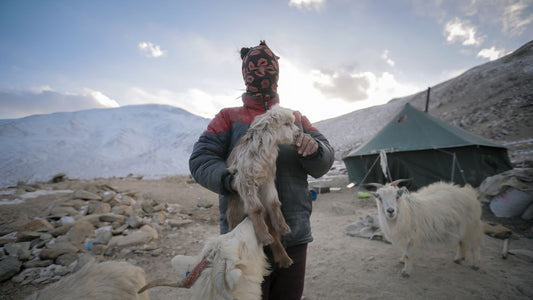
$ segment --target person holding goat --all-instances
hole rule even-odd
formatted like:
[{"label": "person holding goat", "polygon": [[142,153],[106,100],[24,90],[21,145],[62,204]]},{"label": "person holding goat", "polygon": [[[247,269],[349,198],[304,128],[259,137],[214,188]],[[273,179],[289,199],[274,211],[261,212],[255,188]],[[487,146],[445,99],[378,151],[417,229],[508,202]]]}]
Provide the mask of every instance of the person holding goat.
[{"label": "person holding goat", "polygon": [[[328,172],[334,160],[334,151],[325,137],[304,117],[298,111],[294,111],[295,123],[301,130],[293,145],[283,144],[279,146],[279,152],[276,163],[276,174],[275,183],[281,205],[282,214],[291,232],[282,237],[282,243],[293,262],[288,268],[281,268],[275,264],[269,247],[264,248],[271,267],[271,273],[264,278],[262,286],[262,299],[291,299],[300,300],[303,293],[307,252],[307,244],[313,240],[310,225],[312,206],[307,179],[308,175],[318,178]],[[242,73],[247,90],[242,96],[243,105],[239,107],[224,108],[214,117],[195,144],[189,162],[191,174],[198,183],[219,195],[220,225],[220,234],[226,234],[229,230],[226,216],[227,202],[229,196],[236,193],[233,182],[234,176],[228,169],[226,161],[233,148],[245,134],[255,117],[264,113],[280,101],[277,89],[279,71],[278,58],[263,40],[258,46],[241,49]]]}]

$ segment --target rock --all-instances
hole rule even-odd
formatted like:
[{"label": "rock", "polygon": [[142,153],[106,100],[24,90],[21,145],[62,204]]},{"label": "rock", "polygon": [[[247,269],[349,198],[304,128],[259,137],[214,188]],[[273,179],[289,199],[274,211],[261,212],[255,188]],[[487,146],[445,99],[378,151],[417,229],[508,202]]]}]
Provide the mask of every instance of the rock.
[{"label": "rock", "polygon": [[58,218],[58,219],[64,216],[74,216],[78,215],[78,211],[75,208],[66,206],[57,206],[53,208],[52,208],[49,215],[54,218]]},{"label": "rock", "polygon": [[102,197],[97,194],[84,190],[78,190],[74,192],[73,197],[76,198],[87,200],[102,200]]},{"label": "rock", "polygon": [[105,252],[107,248],[107,246],[102,244],[95,244],[97,245],[93,245],[90,251],[95,255],[103,255]]},{"label": "rock", "polygon": [[72,224],[72,226],[75,222],[75,219],[73,217],[69,216],[64,216],[60,218],[59,222],[63,225]]},{"label": "rock", "polygon": [[134,229],[138,228],[141,224],[140,220],[137,216],[133,215],[132,215],[127,218],[127,223],[129,227]]},{"label": "rock", "polygon": [[95,227],[90,223],[86,221],[79,221],[75,223],[75,224],[67,234],[67,236],[73,245],[77,246],[78,248],[82,248],[84,243],[86,239],[91,238],[94,236]]},{"label": "rock", "polygon": [[62,266],[68,266],[70,265],[78,259],[78,255],[75,253],[66,253],[61,255],[56,258],[55,263]]},{"label": "rock", "polygon": [[25,262],[24,261],[23,266],[25,269],[32,268],[37,268],[46,267],[52,264],[53,264],[53,260],[42,260],[36,257],[36,258],[33,259]]},{"label": "rock", "polygon": [[22,226],[21,231],[50,231],[54,229],[54,226],[50,224],[47,220],[41,219],[37,219],[26,223]]},{"label": "rock", "polygon": [[112,232],[113,235],[117,235],[121,234],[127,229],[129,225],[128,224],[124,224],[121,226],[113,229]]},{"label": "rock", "polygon": [[20,232],[18,235],[17,242],[22,242],[31,241],[40,238],[40,237],[42,233],[40,232],[31,231],[29,232]]},{"label": "rock", "polygon": [[146,201],[142,203],[141,206],[142,209],[145,213],[150,214],[154,212],[154,209],[152,205],[152,201]]},{"label": "rock", "polygon": [[22,262],[21,262],[15,257],[8,256],[0,261],[0,282],[6,281],[7,280],[11,278],[18,273],[19,273],[22,265]]},{"label": "rock", "polygon": [[78,248],[70,243],[66,242],[57,242],[59,243],[55,243],[48,246],[50,248],[45,248],[40,252],[39,257],[44,260],[49,259],[55,260],[57,257],[63,254],[70,253],[76,253],[80,250]]},{"label": "rock", "polygon": [[139,230],[135,230],[126,236],[114,236],[110,241],[108,245],[108,249],[117,248],[121,248],[131,246],[146,244],[155,239],[158,239],[157,231],[148,225],[143,225]]},{"label": "rock", "polygon": [[111,212],[111,208],[110,204],[103,202],[105,203],[99,203],[99,204],[95,209],[93,213],[98,214],[103,214]]},{"label": "rock", "polygon": [[126,217],[122,215],[119,215],[111,213],[106,213],[108,214],[103,214],[99,215],[99,217],[100,221],[105,222],[110,222],[110,223],[114,222],[125,223],[126,221]]},{"label": "rock", "polygon": [[166,220],[166,214],[163,212],[158,212],[153,214],[153,220],[156,224],[160,225],[164,225]]},{"label": "rock", "polygon": [[107,245],[113,236],[112,230],[112,226],[105,226],[99,228],[95,230],[95,238],[93,241],[93,245],[96,244],[102,244]]},{"label": "rock", "polygon": [[66,224],[57,228],[50,232],[54,237],[55,237],[66,234],[74,225],[74,223],[70,223],[72,224]]},{"label": "rock", "polygon": [[156,248],[158,249],[154,249],[151,253],[152,256],[156,257],[162,254],[163,250],[160,248]]},{"label": "rock", "polygon": [[30,259],[31,255],[30,248],[30,242],[23,242],[19,243],[11,243],[4,245],[4,249],[10,257],[11,256],[15,257],[22,261],[26,261],[26,260]]},{"label": "rock", "polygon": [[207,200],[208,199],[203,198],[199,198],[197,202],[197,207],[200,208],[205,209],[209,208],[213,206],[214,205]]},{"label": "rock", "polygon": [[8,243],[12,243],[17,241],[18,239],[18,233],[16,232],[12,232],[7,234],[6,234],[0,237],[0,246],[2,246]]},{"label": "rock", "polygon": [[108,191],[104,192],[102,199],[103,202],[109,202],[115,197],[117,193],[113,191]]},{"label": "rock", "polygon": [[115,214],[123,215],[128,216],[134,215],[134,211],[133,211],[132,207],[125,205],[118,205],[113,207],[112,206],[111,212]]},{"label": "rock", "polygon": [[173,228],[180,228],[184,227],[184,226],[192,223],[192,221],[190,220],[178,220],[168,219],[167,222],[168,225]]},{"label": "rock", "polygon": [[57,183],[65,181],[67,178],[65,173],[59,173],[55,175],[54,175],[52,179],[51,180],[52,183]]}]

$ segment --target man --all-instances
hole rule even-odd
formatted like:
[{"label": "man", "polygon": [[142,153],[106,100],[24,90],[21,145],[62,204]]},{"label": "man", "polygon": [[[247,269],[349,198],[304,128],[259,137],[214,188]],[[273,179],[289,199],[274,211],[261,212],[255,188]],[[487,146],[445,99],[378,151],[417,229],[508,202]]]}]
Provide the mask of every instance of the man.
[{"label": "man", "polygon": [[[306,117],[295,111],[295,123],[303,132],[297,139],[294,145],[280,145],[277,163],[276,186],[281,204],[281,209],[287,223],[291,229],[290,233],[282,237],[282,242],[288,254],[294,262],[289,268],[278,268],[274,263],[269,247],[264,247],[271,266],[272,272],[265,279],[262,286],[263,299],[301,299],[304,287],[307,244],[313,240],[310,225],[310,218],[312,207],[307,181],[308,175],[318,178],[329,170],[334,160],[334,151],[325,137],[314,128]],[[273,105],[279,104],[279,96],[277,92],[277,84],[279,76],[278,58],[263,41],[256,47],[241,49],[242,71],[247,91],[242,96],[243,106],[222,109],[209,124],[207,129],[195,144],[189,161],[190,171],[195,180],[203,186],[219,194],[220,226],[221,234],[228,232],[228,226],[226,218],[227,195],[236,192],[232,187],[233,176],[227,170],[226,160],[233,148],[244,134],[255,117],[263,113]]]}]

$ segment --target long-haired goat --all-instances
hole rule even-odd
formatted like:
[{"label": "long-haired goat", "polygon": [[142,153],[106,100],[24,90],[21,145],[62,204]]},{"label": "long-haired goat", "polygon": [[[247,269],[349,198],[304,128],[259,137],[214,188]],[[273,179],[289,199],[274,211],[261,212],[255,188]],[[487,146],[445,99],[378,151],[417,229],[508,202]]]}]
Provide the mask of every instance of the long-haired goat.
[{"label": "long-haired goat", "polygon": [[262,247],[257,241],[252,222],[249,218],[246,218],[237,226],[231,232],[208,239],[199,256],[189,256],[177,255],[171,260],[171,264],[178,274],[190,274],[179,282],[174,282],[164,279],[153,280],[138,292],[143,292],[150,288],[157,286],[165,286],[191,288],[192,295],[191,300],[215,300],[222,299],[231,300],[235,299],[244,300],[259,300],[261,296],[261,286],[264,276],[268,275],[268,264]]},{"label": "long-haired goat", "polygon": [[392,244],[403,252],[401,260],[404,264],[401,274],[407,278],[412,270],[412,262],[411,258],[413,247],[437,244],[451,244],[458,245],[454,262],[459,263],[464,261],[468,251],[472,256],[472,268],[478,269],[480,261],[480,250],[483,234],[483,225],[481,219],[481,205],[477,198],[477,192],[469,185],[462,187],[442,182],[433,183],[412,194],[404,187],[400,188],[396,185],[403,180],[397,180],[384,186],[379,184],[370,184],[379,187],[374,194],[377,203],[380,226],[385,236]]},{"label": "long-haired goat", "polygon": [[145,279],[145,273],[143,269],[126,262],[109,261],[100,263],[89,262],[78,271],[34,293],[26,298],[26,300],[45,300],[49,299],[66,300],[113,300],[118,299],[149,300],[148,293],[144,293],[138,294],[137,291],[146,284]]},{"label": "long-haired goat", "polygon": [[293,143],[295,139],[302,131],[294,124],[295,118],[292,111],[275,105],[271,109],[255,118],[245,135],[241,138],[228,157],[227,162],[229,171],[234,174],[234,183],[238,194],[233,194],[228,197],[227,218],[230,229],[232,229],[244,219],[246,215],[252,220],[258,240],[264,245],[270,245],[276,263],[281,267],[287,267],[292,264],[292,260],[287,254],[281,242],[281,236],[290,232],[290,228],[286,223],[280,208],[281,204],[279,200],[274,181],[276,172],[276,160],[278,156],[278,146],[284,143],[288,144]]}]

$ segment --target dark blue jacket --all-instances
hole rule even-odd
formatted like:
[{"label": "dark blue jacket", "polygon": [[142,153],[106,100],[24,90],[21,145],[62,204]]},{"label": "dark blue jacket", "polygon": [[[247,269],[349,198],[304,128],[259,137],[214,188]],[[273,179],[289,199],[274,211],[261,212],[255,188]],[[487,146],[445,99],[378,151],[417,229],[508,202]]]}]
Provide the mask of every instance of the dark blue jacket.
[{"label": "dark blue jacket", "polygon": [[[276,186],[280,200],[282,204],[281,208],[286,221],[292,232],[282,237],[282,241],[285,247],[307,243],[312,241],[310,222],[310,217],[312,210],[312,204],[308,188],[308,175],[318,178],[325,174],[330,168],[334,159],[334,151],[325,137],[312,126],[308,119],[295,111],[295,124],[305,132],[311,135],[319,144],[318,150],[311,156],[303,157],[293,150],[290,145],[280,145],[277,161]],[[233,193],[230,184],[231,176],[227,169],[226,160],[233,148],[244,134],[255,117],[265,112],[264,103],[259,99],[243,93],[243,107],[223,108],[209,124],[207,129],[195,144],[189,162],[191,174],[198,183],[212,191],[219,194],[219,204],[221,227],[221,233],[226,233],[228,229],[225,213],[227,206],[226,194]],[[268,102],[268,107],[279,103],[279,98],[275,97]]]}]

